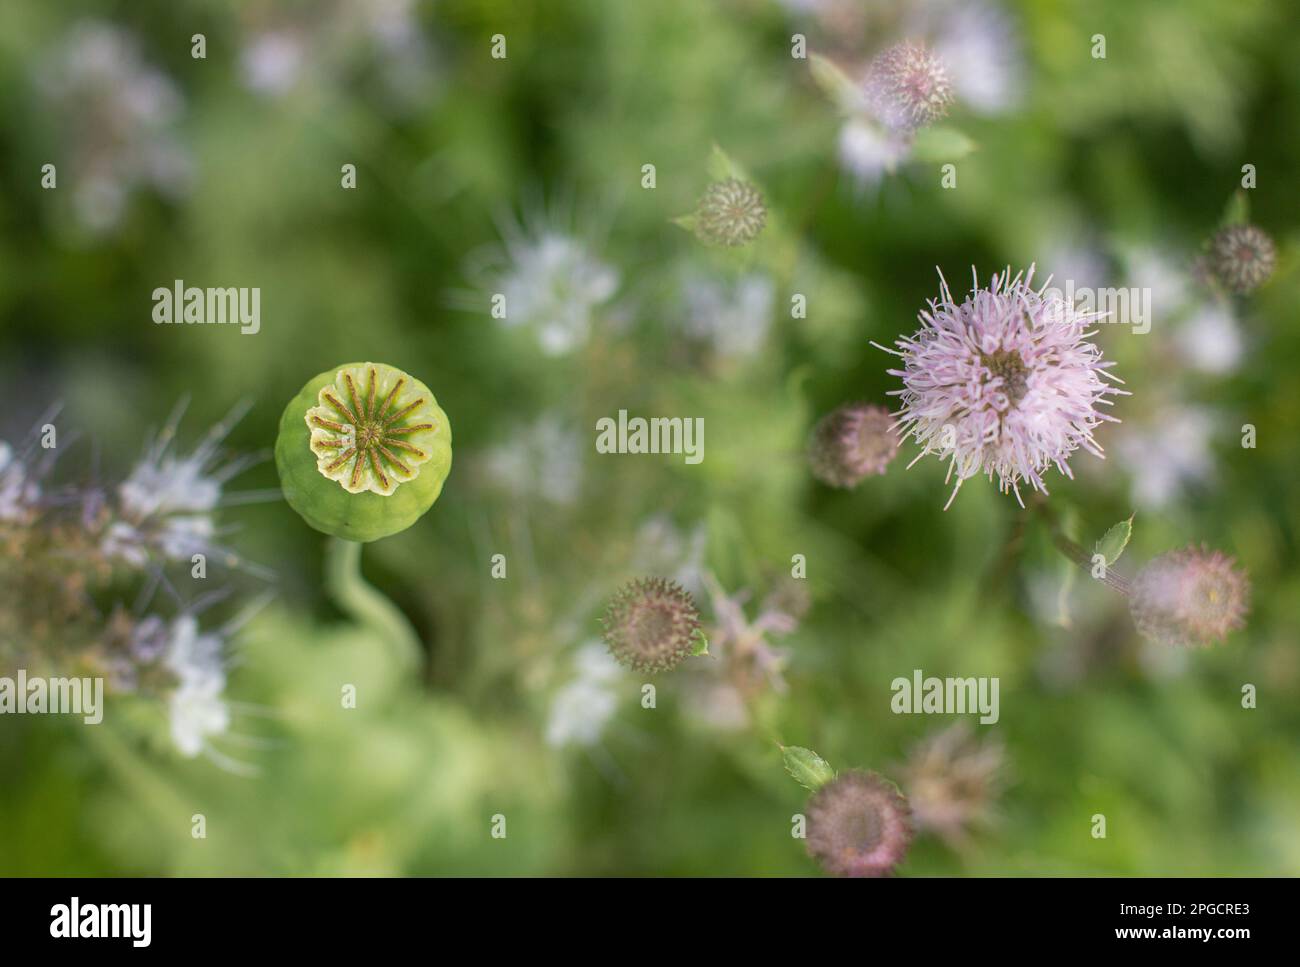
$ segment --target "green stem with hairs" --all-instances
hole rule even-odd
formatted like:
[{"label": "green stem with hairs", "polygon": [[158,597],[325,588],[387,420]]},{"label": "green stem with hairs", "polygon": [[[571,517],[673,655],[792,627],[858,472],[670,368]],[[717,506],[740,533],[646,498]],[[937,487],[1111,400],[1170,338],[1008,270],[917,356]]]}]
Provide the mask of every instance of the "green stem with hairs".
[{"label": "green stem with hairs", "polygon": [[361,543],[335,537],[330,540],[326,558],[325,581],[327,590],[334,602],[359,625],[374,632],[390,644],[399,660],[413,668],[420,666],[423,651],[419,637],[402,611],[387,597],[367,582],[361,572]]}]

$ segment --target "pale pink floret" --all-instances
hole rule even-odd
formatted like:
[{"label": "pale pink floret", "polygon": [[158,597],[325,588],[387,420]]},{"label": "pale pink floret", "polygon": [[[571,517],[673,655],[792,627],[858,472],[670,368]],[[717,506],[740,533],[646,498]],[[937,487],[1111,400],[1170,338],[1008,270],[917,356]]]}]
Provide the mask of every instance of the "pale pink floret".
[{"label": "pale pink floret", "polygon": [[1108,396],[1127,393],[1104,381],[1123,382],[1111,375],[1088,329],[1097,314],[1079,312],[1056,293],[1030,287],[1034,266],[1027,273],[994,275],[988,288],[981,288],[973,268],[973,291],[958,305],[941,273],[941,297],[918,315],[922,326],[913,336],[897,340],[898,350],[879,347],[903,358],[903,368],[888,371],[902,379],[905,388],[890,393],[901,398],[894,429],[903,437],[911,436],[923,449],[912,464],[930,452],[949,462],[948,480],[957,479],[945,510],[965,480],[981,472],[1023,503],[1018,484],[1024,481],[1046,495],[1043,473],[1052,466],[1072,478],[1066,459],[1080,447],[1102,458],[1104,454],[1092,435],[1099,423],[1119,421],[1098,408],[1113,404]]}]

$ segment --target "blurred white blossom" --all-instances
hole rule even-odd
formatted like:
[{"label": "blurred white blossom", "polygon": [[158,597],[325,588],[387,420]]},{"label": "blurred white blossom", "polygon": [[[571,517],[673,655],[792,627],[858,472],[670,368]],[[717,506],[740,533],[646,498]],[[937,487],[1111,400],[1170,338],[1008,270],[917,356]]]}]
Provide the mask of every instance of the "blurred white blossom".
[{"label": "blurred white blossom", "polygon": [[913,5],[911,31],[929,38],[932,48],[944,64],[960,103],[980,114],[1002,114],[1022,103],[1025,72],[1021,39],[1016,23],[1001,5],[987,0],[932,0]]},{"label": "blurred white blossom", "polygon": [[557,414],[544,414],[535,421],[514,431],[507,441],[488,450],[483,460],[483,466],[491,483],[516,499],[535,497],[558,506],[572,504],[579,497],[583,476],[584,439],[572,426]]},{"label": "blurred white blossom", "polygon": [[671,578],[693,595],[700,596],[705,590],[703,573],[704,557],[707,545],[707,530],[701,523],[688,531],[678,528],[666,514],[657,514],[645,520],[638,529],[634,542],[635,549],[630,570],[640,573]]},{"label": "blurred white blossom", "polygon": [[693,269],[687,272],[682,287],[685,314],[683,324],[689,335],[708,344],[718,356],[730,359],[752,356],[762,349],[772,324],[775,304],[776,288],[771,278],[763,273],[751,272],[734,279],[718,278]]},{"label": "blurred white blossom", "polygon": [[582,645],[573,658],[575,675],[557,691],[552,700],[546,726],[546,742],[553,747],[572,745],[591,745],[598,742],[608,722],[617,709],[618,695],[616,684],[622,673],[620,668],[601,641],[592,641]]},{"label": "blurred white blossom", "polygon": [[1118,460],[1131,476],[1133,502],[1141,508],[1160,509],[1181,497],[1189,486],[1208,480],[1213,473],[1214,461],[1211,447],[1216,421],[1208,410],[1192,406],[1163,406],[1142,424],[1126,423],[1116,436],[1115,450]]},{"label": "blurred white blossom", "polygon": [[122,220],[130,194],[146,187],[173,198],[186,193],[192,181],[192,159],[179,138],[177,125],[185,107],[182,95],[170,78],[144,61],[137,38],[119,26],[97,21],[80,21],[72,27],[60,46],[42,61],[36,80],[45,113],[54,120],[67,162],[74,214],[81,225],[91,233],[107,233]]},{"label": "blurred white blossom", "polygon": [[17,458],[9,444],[0,440],[0,521],[20,521],[25,520],[40,497],[40,486],[34,481],[30,480],[22,462]]},{"label": "blurred white blossom", "polygon": [[209,738],[226,733],[230,725],[231,712],[223,696],[226,683],[226,675],[222,657],[223,639],[217,634],[200,632],[197,620],[192,615],[183,615],[171,623],[164,661],[166,666],[177,678],[177,685],[168,698],[171,732],[174,743],[183,756],[194,757],[207,749]]}]

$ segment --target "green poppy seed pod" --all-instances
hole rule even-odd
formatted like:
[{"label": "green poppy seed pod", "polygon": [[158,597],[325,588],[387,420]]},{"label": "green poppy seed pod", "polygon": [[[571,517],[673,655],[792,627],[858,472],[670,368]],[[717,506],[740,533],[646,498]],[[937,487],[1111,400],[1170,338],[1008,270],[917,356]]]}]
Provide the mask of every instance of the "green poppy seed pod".
[{"label": "green poppy seed pod", "polygon": [[286,501],[315,529],[346,540],[366,543],[400,532],[415,523],[437,500],[452,463],[452,440],[449,420],[426,385],[392,366],[367,362],[345,364],[310,379],[283,412],[275,449],[276,463]]}]

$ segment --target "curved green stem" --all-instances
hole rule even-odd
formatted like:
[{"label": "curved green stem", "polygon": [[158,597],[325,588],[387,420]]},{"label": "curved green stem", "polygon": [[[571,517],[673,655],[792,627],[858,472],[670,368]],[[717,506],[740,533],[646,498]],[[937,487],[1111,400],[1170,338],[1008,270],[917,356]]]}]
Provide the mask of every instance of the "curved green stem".
[{"label": "curved green stem", "polygon": [[327,553],[325,575],[326,587],[331,597],[340,608],[361,626],[371,630],[390,643],[400,661],[417,668],[422,659],[422,647],[419,637],[402,611],[388,598],[368,583],[362,576],[360,563],[363,544],[334,537],[330,541]]}]

